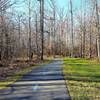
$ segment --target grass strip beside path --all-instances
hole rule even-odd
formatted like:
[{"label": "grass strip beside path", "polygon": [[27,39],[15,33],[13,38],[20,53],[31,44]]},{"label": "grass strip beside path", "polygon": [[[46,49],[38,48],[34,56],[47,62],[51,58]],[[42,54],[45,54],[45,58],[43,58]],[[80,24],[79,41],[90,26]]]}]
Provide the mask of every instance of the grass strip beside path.
[{"label": "grass strip beside path", "polygon": [[67,81],[67,83],[70,94],[72,98],[72,100],[100,100],[100,64],[95,61],[91,61],[86,59],[74,58],[64,58],[64,65],[63,70],[65,77],[65,78]]},{"label": "grass strip beside path", "polygon": [[3,81],[5,82],[0,82],[0,89],[4,89],[8,87],[8,86],[12,84],[22,77],[24,75],[32,71],[33,68],[36,68],[36,66],[30,66],[32,67],[25,68],[16,73],[12,76],[7,77],[7,80]]}]

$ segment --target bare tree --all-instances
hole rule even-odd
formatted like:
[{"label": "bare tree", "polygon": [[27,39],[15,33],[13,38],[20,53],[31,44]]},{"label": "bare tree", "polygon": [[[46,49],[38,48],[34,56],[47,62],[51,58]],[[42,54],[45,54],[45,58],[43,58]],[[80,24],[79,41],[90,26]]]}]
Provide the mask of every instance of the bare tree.
[{"label": "bare tree", "polygon": [[29,31],[28,29],[29,33],[29,61],[33,60],[32,59],[33,53],[32,53],[31,40],[31,0],[29,0]]},{"label": "bare tree", "polygon": [[96,13],[96,22],[97,34],[97,47],[98,59],[100,62],[100,33],[99,20],[99,15],[98,4],[98,0],[95,0]]},{"label": "bare tree", "polygon": [[73,5],[72,0],[70,0],[70,7],[71,19],[71,57],[74,57],[74,38],[73,25]]}]

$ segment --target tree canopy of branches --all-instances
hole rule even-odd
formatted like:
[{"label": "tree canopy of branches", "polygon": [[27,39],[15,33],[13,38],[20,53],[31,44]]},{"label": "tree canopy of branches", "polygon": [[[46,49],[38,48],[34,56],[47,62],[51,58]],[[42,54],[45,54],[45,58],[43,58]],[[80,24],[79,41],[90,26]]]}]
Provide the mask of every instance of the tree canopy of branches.
[{"label": "tree canopy of branches", "polygon": [[0,0],[0,61],[1,61],[5,60],[10,61],[23,58],[23,59],[27,59],[31,61],[34,57],[43,60],[43,56],[50,56],[54,55],[54,57],[57,55],[64,56],[89,58],[93,58],[97,57],[100,61],[100,1],[98,0],[91,0],[85,1],[87,0],[81,0],[81,3],[79,9],[75,9],[73,0],[68,0],[69,7],[67,4],[66,6],[67,10],[64,8],[59,7],[56,0]]}]

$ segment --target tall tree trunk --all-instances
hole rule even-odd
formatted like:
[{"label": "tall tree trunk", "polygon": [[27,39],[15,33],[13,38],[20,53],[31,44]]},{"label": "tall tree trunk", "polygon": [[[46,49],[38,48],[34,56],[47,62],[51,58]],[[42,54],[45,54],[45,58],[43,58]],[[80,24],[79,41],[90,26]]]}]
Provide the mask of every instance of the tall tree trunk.
[{"label": "tall tree trunk", "polygon": [[2,60],[3,56],[3,15],[1,14],[0,18],[1,16],[1,27],[0,40],[0,60]]},{"label": "tall tree trunk", "polygon": [[44,59],[43,55],[44,57],[44,0],[40,0],[40,27],[41,39],[41,58],[42,62]]},{"label": "tall tree trunk", "polygon": [[85,50],[86,38],[86,29],[84,24],[84,28],[83,37],[83,58],[85,58]]},{"label": "tall tree trunk", "polygon": [[31,0],[29,0],[29,61],[33,60],[32,59],[32,53],[31,40]]},{"label": "tall tree trunk", "polygon": [[[89,37],[90,37],[90,48],[89,48],[89,56],[90,56],[90,58],[92,58],[92,34],[91,34],[92,32],[91,32],[91,25],[90,25],[90,33],[89,33]],[[90,23],[91,24],[91,23]]]},{"label": "tall tree trunk", "polygon": [[36,50],[37,48],[36,52],[37,54],[37,59],[39,59],[39,51],[38,38],[38,23],[37,16],[37,12],[36,14],[35,19],[36,23],[35,21],[36,33]]},{"label": "tall tree trunk", "polygon": [[85,54],[86,42],[86,0],[85,1],[84,5],[85,3],[84,10],[84,20],[83,33],[83,58],[85,58]]},{"label": "tall tree trunk", "polygon": [[98,0],[95,0],[96,10],[96,16],[97,20],[96,21],[97,33],[97,47],[98,59],[100,62],[100,34],[99,21],[99,15],[98,4]]},{"label": "tall tree trunk", "polygon": [[80,53],[80,57],[82,58],[83,51],[83,47],[82,44],[83,46],[82,37],[82,32],[81,35],[81,42]]},{"label": "tall tree trunk", "polygon": [[19,46],[18,44],[19,48],[18,46],[19,50],[18,57],[20,57],[20,53],[21,49],[20,50],[21,46],[20,44],[21,40],[21,25],[20,24],[21,20],[21,16],[19,14],[18,17],[18,28],[19,40]]},{"label": "tall tree trunk", "polygon": [[70,0],[70,4],[71,16],[71,57],[74,57],[74,39],[73,26],[73,7],[72,0]]},{"label": "tall tree trunk", "polygon": [[5,35],[6,43],[5,47],[6,45],[5,52],[5,59],[8,60],[9,56],[8,51],[9,53],[8,47],[9,41],[8,37],[8,33],[6,27],[5,28]]}]

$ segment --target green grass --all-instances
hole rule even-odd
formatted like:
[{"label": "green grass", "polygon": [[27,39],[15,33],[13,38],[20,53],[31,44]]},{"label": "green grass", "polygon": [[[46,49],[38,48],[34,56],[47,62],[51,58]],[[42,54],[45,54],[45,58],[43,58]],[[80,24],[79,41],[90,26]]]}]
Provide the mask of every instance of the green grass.
[{"label": "green grass", "polygon": [[64,71],[65,78],[67,81],[68,86],[70,94],[71,94],[73,100],[100,100],[100,91],[99,93],[100,87],[100,64],[98,63],[94,60],[91,61],[86,59],[74,58],[65,58],[64,61],[64,65],[63,70],[64,68],[63,72]]}]

